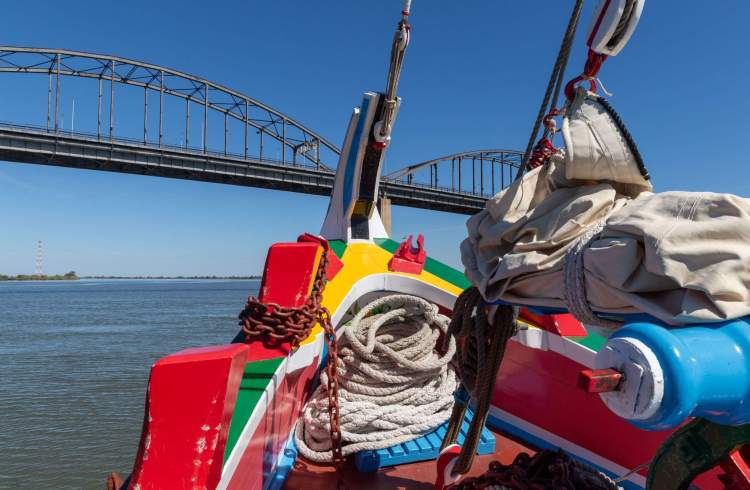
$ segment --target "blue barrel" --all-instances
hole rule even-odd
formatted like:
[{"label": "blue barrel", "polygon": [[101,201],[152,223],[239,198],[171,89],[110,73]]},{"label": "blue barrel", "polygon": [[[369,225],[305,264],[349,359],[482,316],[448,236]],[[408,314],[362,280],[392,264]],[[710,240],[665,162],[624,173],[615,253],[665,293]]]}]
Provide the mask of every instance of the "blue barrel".
[{"label": "blue barrel", "polygon": [[658,408],[645,419],[628,419],[632,423],[641,428],[651,430],[661,430],[674,428],[692,416],[699,416],[722,425],[734,425],[750,423],[750,325],[746,318],[728,322],[677,328],[667,328],[651,323],[638,323],[628,324],[614,333],[608,342],[618,343],[613,339],[621,339],[640,346],[645,345],[654,355],[658,364],[655,369],[663,380],[663,390],[659,394]]}]

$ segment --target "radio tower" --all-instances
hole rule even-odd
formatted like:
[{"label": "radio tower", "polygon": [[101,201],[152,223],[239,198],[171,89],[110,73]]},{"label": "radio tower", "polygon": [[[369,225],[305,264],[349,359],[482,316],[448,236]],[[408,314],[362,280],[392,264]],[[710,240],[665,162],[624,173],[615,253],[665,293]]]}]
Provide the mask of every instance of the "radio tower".
[{"label": "radio tower", "polygon": [[37,276],[43,276],[43,254],[42,241],[38,240],[37,244],[36,259],[36,272],[35,270]]}]

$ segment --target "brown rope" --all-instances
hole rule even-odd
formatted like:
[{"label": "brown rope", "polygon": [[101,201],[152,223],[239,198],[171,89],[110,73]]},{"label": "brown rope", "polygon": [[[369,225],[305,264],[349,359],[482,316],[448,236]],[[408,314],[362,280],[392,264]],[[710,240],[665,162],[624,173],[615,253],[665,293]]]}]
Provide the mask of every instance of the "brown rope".
[{"label": "brown rope", "polygon": [[510,306],[502,305],[497,308],[493,324],[489,322],[483,298],[476,288],[469,288],[460,295],[454,308],[449,334],[453,334],[459,340],[455,357],[461,384],[442,445],[441,450],[455,442],[463,422],[468,403],[468,393],[477,401],[472,419],[453,472],[459,474],[464,474],[470,470],[488,414],[497,373],[508,341],[516,332],[516,309]]},{"label": "brown rope", "polygon": [[320,324],[324,331],[328,349],[328,359],[325,368],[328,380],[327,390],[330,425],[332,456],[332,462],[337,465],[344,461],[341,450],[340,411],[338,401],[338,377],[336,369],[338,353],[335,330],[331,322],[330,313],[322,304],[323,293],[326,282],[327,259],[328,246],[325,244],[310,296],[303,305],[297,308],[282,307],[273,303],[263,303],[253,296],[249,297],[245,307],[239,315],[240,324],[248,342],[260,341],[272,345],[291,344],[292,348],[298,347],[301,341],[307,338],[315,325]]}]

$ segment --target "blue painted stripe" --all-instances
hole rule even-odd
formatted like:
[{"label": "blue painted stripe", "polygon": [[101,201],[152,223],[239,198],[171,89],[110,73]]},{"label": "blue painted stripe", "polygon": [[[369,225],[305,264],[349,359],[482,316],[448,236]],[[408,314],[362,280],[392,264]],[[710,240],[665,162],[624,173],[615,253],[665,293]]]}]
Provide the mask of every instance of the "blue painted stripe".
[{"label": "blue painted stripe", "polygon": [[278,459],[276,468],[273,474],[266,478],[263,485],[264,490],[280,490],[283,486],[296,461],[298,453],[294,439],[294,429],[292,429],[290,436]]},{"label": "blue painted stripe", "polygon": [[351,143],[347,157],[347,162],[345,170],[342,208],[344,212],[348,212],[349,208],[352,203],[353,193],[353,181],[355,173],[360,143],[371,99],[367,96],[364,96],[357,124]]}]

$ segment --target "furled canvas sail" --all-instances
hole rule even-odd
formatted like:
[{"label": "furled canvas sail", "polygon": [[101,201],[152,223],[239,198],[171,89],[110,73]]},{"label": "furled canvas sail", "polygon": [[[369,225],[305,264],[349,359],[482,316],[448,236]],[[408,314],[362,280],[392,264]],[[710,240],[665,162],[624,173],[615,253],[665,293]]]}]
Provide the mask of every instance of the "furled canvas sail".
[{"label": "furled canvas sail", "polygon": [[[750,315],[750,201],[730,194],[681,192],[652,193],[645,169],[618,117],[596,98],[581,89],[565,115],[563,130],[567,151],[552,157],[549,163],[533,170],[488,201],[485,208],[467,221],[468,237],[461,245],[462,259],[468,277],[479,288],[486,300],[545,307],[570,308],[571,297],[582,296],[590,309],[599,313],[646,313],[672,325],[718,321]],[[566,293],[566,262],[569,268],[582,266],[582,286]],[[569,253],[577,245],[581,251]]]}]

